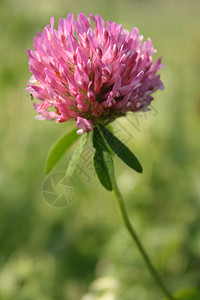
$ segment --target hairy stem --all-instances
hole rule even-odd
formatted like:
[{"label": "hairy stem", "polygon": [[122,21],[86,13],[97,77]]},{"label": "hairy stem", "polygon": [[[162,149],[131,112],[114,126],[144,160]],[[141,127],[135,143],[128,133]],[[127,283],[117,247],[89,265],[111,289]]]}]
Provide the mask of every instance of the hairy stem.
[{"label": "hairy stem", "polygon": [[[121,216],[125,226],[136,244],[146,264],[146,265],[158,286],[160,287],[167,299],[172,300],[176,300],[171,293],[166,287],[161,278],[154,267],[146,251],[141,243],[139,238],[132,225],[128,217],[123,199],[117,185],[113,169],[112,180],[113,191],[117,201]],[[112,152],[112,151],[110,147],[104,137],[99,126],[97,126],[98,129],[100,134],[106,145],[108,150],[111,156]]]},{"label": "hairy stem", "polygon": [[159,275],[152,264],[152,263],[146,251],[141,243],[139,238],[132,225],[128,217],[124,203],[121,195],[118,188],[115,180],[113,189],[118,205],[122,219],[126,227],[137,246],[146,264],[146,265],[154,279],[168,299],[172,300],[176,300],[175,299],[170,292],[166,287]]}]

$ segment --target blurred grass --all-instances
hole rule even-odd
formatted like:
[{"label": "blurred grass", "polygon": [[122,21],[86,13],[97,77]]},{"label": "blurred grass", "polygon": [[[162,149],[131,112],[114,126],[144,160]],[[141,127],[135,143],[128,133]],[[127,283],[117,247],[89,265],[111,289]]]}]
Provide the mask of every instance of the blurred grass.
[{"label": "blurred grass", "polygon": [[[0,118],[1,122],[0,131],[1,142],[0,197],[0,300],[28,300],[81,299],[88,289],[93,280],[103,277],[113,278],[117,283],[118,288],[109,290],[114,299],[133,300],[151,300],[160,299],[162,295],[146,270],[140,255],[123,228],[111,193],[104,191],[95,176],[88,184],[87,177],[77,171],[75,179],[78,187],[76,199],[71,207],[60,209],[51,208],[42,198],[41,188],[44,177],[44,165],[47,152],[55,140],[73,127],[73,123],[56,124],[52,122],[41,122],[34,119],[35,113],[29,96],[24,90],[30,75],[28,68],[26,48],[32,48],[33,38],[48,23],[51,16],[55,16],[56,22],[70,12],[99,13],[105,19],[114,20],[129,29],[135,25],[146,38],[150,36],[157,51],[156,57],[162,55],[166,67],[162,72],[162,79],[166,87],[165,91],[156,93],[152,112],[139,117],[129,114],[128,119],[120,119],[120,124],[124,126],[132,136],[128,143],[144,166],[144,175],[139,175],[129,170],[116,158],[115,162],[119,184],[125,199],[130,216],[153,260],[165,280],[172,290],[188,285],[200,285],[200,163],[199,155],[200,147],[199,133],[200,119],[200,87],[199,83],[200,65],[200,22],[199,17],[200,1],[169,1],[148,0],[136,1],[130,0],[118,1],[85,1],[9,0],[0,2],[0,57],[0,83],[1,101]],[[64,171],[71,153],[59,165],[55,171]],[[91,287],[91,294],[104,294]],[[109,283],[110,279],[102,281]]]}]

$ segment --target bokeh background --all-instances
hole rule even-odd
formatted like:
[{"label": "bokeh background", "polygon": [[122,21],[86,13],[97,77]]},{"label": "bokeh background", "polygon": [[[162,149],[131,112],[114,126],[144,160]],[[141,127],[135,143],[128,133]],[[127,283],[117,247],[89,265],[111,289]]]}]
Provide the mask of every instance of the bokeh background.
[{"label": "bokeh background", "polygon": [[[200,285],[200,136],[200,0],[177,0],[173,1],[149,0],[108,0],[74,0],[0,0],[0,7],[0,154],[0,300],[72,300],[76,299],[93,300],[99,299],[110,300],[152,300],[161,299],[162,295],[148,272],[138,251],[123,227],[117,208],[113,194],[104,190],[94,175],[91,166],[92,159],[90,154],[87,163],[82,162],[82,167],[86,173],[77,170],[74,178],[77,188],[76,198],[70,206],[59,209],[51,206],[42,199],[41,188],[45,177],[44,172],[45,158],[50,147],[59,137],[74,127],[74,123],[57,124],[53,122],[34,120],[35,114],[29,94],[24,90],[30,75],[26,50],[33,47],[33,37],[48,24],[51,16],[55,16],[56,26],[60,17],[65,17],[70,11],[76,15],[80,12],[99,14],[106,20],[116,21],[128,29],[137,26],[145,38],[152,37],[154,47],[158,50],[155,59],[162,55],[165,67],[162,71],[162,79],[165,85],[165,92],[156,92],[151,113],[146,114],[130,115],[115,125],[122,137],[128,134],[127,144],[134,152],[142,163],[144,170],[143,176],[135,173],[116,158],[115,163],[118,183],[125,200],[130,217],[153,261],[169,288],[173,291],[186,286]],[[53,172],[64,172],[73,149],[65,156]]]}]

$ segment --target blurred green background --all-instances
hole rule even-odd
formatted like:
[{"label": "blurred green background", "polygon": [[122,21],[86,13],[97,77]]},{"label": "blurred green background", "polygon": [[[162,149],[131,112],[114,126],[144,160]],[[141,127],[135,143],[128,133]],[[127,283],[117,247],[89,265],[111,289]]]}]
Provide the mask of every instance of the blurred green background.
[{"label": "blurred green background", "polygon": [[[165,85],[165,91],[156,93],[152,111],[148,114],[137,116],[130,114],[127,119],[122,119],[116,124],[122,137],[128,132],[129,138],[126,143],[134,152],[142,163],[144,170],[143,176],[135,173],[116,158],[115,163],[117,179],[131,219],[153,261],[169,288],[173,291],[186,286],[200,285],[200,141],[199,137],[200,117],[200,1],[122,0],[81,1],[63,0],[0,0],[0,95],[1,99],[0,116],[1,157],[0,178],[0,300],[72,300],[76,299],[93,300],[99,299],[110,300],[157,300],[163,296],[148,272],[138,251],[123,227],[112,192],[105,192],[91,170],[91,161],[87,160],[87,166],[83,166],[91,179],[77,171],[74,179],[77,186],[77,195],[72,205],[60,209],[52,207],[42,199],[41,189],[44,178],[44,166],[47,153],[52,144],[63,134],[75,126],[73,122],[58,124],[46,121],[38,121],[34,119],[35,114],[29,94],[25,90],[26,84],[30,76],[26,48],[33,48],[33,37],[49,23],[50,17],[55,16],[56,25],[60,17],[65,17],[70,11],[76,15],[80,12],[99,14],[106,20],[116,21],[128,29],[137,26],[145,38],[152,37],[154,47],[158,50],[155,59],[162,55],[165,67],[162,71],[162,79]],[[74,148],[69,152],[53,172],[64,172]]]}]

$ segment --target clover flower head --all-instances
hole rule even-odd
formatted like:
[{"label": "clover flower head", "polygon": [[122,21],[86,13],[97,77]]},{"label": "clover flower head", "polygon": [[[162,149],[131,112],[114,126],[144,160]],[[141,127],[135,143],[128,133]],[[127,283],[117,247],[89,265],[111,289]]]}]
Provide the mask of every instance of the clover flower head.
[{"label": "clover flower head", "polygon": [[40,105],[34,103],[34,107],[39,114],[37,117],[41,119],[52,120],[57,120],[57,122],[63,122],[74,119],[78,128],[77,134],[81,134],[92,131],[95,124],[105,124],[112,121],[116,118],[124,115],[129,111],[135,112],[141,110],[147,109],[153,99],[152,95],[156,90],[164,88],[157,71],[162,68],[161,57],[154,63],[151,58],[156,51],[152,46],[152,42],[150,38],[143,42],[143,37],[135,26],[130,32],[123,29],[121,25],[107,20],[107,26],[101,17],[90,14],[91,19],[95,22],[93,30],[91,26],[90,19],[80,12],[75,22],[73,14],[69,14],[66,19],[64,18],[60,19],[57,31],[54,27],[54,17],[51,18],[51,26],[47,25],[43,30],[42,34],[38,33],[34,40],[34,50],[28,50],[30,72],[34,75],[30,79],[27,89],[32,95],[40,100]]}]

